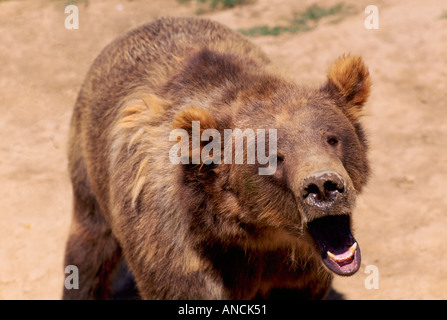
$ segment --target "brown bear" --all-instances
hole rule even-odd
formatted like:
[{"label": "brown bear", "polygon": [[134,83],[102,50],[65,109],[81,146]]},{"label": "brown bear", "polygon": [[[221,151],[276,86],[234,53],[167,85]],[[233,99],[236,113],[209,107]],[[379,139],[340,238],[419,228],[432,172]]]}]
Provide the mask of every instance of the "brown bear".
[{"label": "brown bear", "polygon": [[[75,265],[79,271],[79,289],[64,288],[63,299],[106,299],[112,297],[118,267],[125,262],[134,278],[139,296],[144,299],[246,299],[279,297],[321,299],[327,295],[334,274],[351,275],[360,268],[360,249],[351,231],[352,218],[356,197],[366,182],[369,173],[366,139],[359,120],[370,89],[369,72],[360,57],[342,56],[329,67],[326,83],[317,89],[299,86],[280,74],[261,50],[239,34],[215,22],[197,18],[163,18],[133,30],[109,44],[95,60],[80,91],[72,117],[69,145],[69,168],[73,187],[74,213],[66,250],[65,265]],[[269,162],[248,161],[248,145],[255,140],[262,142],[255,149],[269,151]],[[266,137],[245,133],[237,143],[235,135],[227,135],[228,129],[264,132]],[[236,145],[242,143],[242,163],[235,162]],[[198,126],[200,140],[187,139]],[[260,174],[259,168],[275,168],[268,174]],[[218,161],[218,153],[231,155],[224,161]],[[175,129],[184,135],[174,136]]]}]

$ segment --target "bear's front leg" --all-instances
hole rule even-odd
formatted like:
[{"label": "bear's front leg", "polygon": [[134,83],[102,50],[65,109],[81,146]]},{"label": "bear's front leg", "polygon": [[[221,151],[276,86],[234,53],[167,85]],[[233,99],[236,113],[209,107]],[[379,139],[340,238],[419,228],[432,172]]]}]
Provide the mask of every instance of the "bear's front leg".
[{"label": "bear's front leg", "polygon": [[101,299],[110,299],[112,294],[110,286],[110,276],[116,267],[121,255],[119,247],[116,241],[107,228],[93,224],[89,224],[85,222],[81,223],[75,220],[72,223],[71,231],[68,240],[66,249],[64,267],[69,266],[75,266],[77,270],[78,279],[72,279],[78,283],[76,287],[69,287],[65,284],[63,292],[63,299],[68,300]]},{"label": "bear's front leg", "polygon": [[162,255],[155,254],[151,255],[150,259],[141,258],[137,258],[138,254],[130,248],[125,248],[124,250],[128,264],[134,276],[139,293],[143,299],[158,300],[210,300],[215,299],[219,300],[232,298],[230,292],[225,288],[221,279],[204,261],[193,261],[196,259],[184,255],[180,253],[177,254],[170,250],[161,250]]}]

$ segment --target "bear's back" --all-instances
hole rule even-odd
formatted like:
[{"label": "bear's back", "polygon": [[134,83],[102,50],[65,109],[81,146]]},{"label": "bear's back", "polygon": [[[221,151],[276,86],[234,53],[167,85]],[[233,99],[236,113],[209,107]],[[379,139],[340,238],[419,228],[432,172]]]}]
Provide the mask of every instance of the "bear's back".
[{"label": "bear's back", "polygon": [[102,89],[110,97],[110,90],[126,93],[136,87],[143,86],[155,87],[164,82],[179,68],[181,61],[194,53],[204,49],[208,49],[216,52],[230,54],[246,56],[263,64],[267,64],[270,62],[266,55],[256,46],[251,43],[240,34],[216,22],[198,18],[163,18],[139,27],[121,36],[104,48],[100,54],[95,60],[88,74],[84,87],[95,88],[95,93]]}]

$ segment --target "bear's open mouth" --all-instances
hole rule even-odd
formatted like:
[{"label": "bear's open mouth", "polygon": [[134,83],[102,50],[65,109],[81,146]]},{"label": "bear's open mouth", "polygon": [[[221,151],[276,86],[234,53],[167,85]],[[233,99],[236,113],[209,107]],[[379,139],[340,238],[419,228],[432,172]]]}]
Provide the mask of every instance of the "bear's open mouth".
[{"label": "bear's open mouth", "polygon": [[360,249],[355,239],[352,235],[350,228],[350,217],[347,215],[333,215],[315,219],[308,223],[307,227],[310,234],[316,243],[324,264],[332,271],[337,274],[347,276],[354,274],[359,269],[361,260]]}]

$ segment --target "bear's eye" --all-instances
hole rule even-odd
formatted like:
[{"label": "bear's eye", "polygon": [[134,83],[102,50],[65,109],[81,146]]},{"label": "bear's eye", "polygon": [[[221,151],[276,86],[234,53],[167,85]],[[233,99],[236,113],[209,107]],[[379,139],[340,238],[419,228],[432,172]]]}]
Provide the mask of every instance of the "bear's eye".
[{"label": "bear's eye", "polygon": [[276,154],[277,163],[279,164],[283,162],[284,161],[284,157],[283,156],[278,154],[277,156]]},{"label": "bear's eye", "polygon": [[328,137],[327,142],[329,145],[334,146],[338,144],[338,140],[337,137],[331,136],[332,137]]}]

